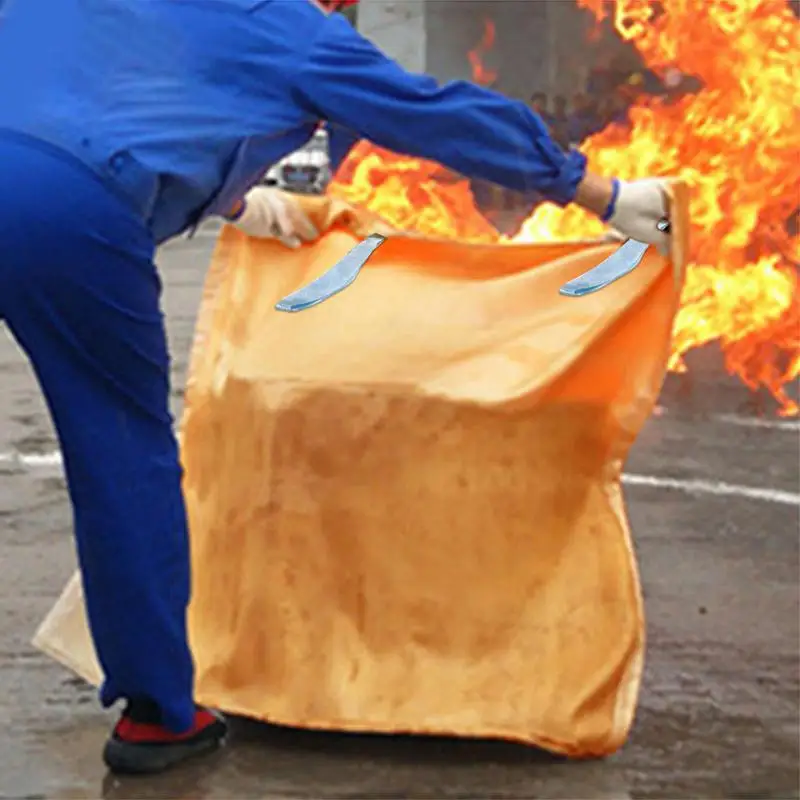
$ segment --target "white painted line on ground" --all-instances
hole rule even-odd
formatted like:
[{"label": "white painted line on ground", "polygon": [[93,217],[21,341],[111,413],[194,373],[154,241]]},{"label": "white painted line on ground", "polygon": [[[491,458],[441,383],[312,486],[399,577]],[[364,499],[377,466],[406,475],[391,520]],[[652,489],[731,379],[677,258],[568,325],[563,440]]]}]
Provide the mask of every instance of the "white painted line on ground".
[{"label": "white painted line on ground", "polygon": [[741,427],[746,427],[779,430],[793,432],[800,432],[800,420],[792,419],[768,419],[753,417],[741,416],[733,414],[720,414],[711,417],[716,421]]},{"label": "white painted line on ground", "polygon": [[[711,414],[709,418],[712,422],[733,425],[739,427],[765,429],[796,433],[800,433],[800,419],[763,418],[731,413]],[[654,419],[671,416],[670,410],[658,404],[654,409],[653,415]]]},{"label": "white painted line on ground", "polygon": [[39,454],[31,453],[25,454],[12,451],[13,452],[0,453],[0,464],[8,464],[31,467],[58,466],[62,464],[62,457],[60,451],[54,451],[49,453]]},{"label": "white painted line on ground", "polygon": [[[800,494],[771,488],[753,487],[716,481],[693,479],[682,479],[659,476],[629,474],[622,475],[622,483],[627,486],[638,487],[646,487],[671,490],[697,495],[740,497],[785,505],[800,506]],[[13,452],[0,453],[0,465],[5,464],[31,468],[60,466],[62,462],[60,450],[41,454],[24,454]]]},{"label": "white painted line on ground", "polygon": [[695,479],[680,479],[655,476],[624,474],[622,478],[623,485],[634,486],[641,486],[679,491],[691,494],[699,494],[719,496],[742,497],[750,499],[787,505],[800,506],[800,493],[795,493],[769,488],[752,487],[715,481],[711,481]]}]

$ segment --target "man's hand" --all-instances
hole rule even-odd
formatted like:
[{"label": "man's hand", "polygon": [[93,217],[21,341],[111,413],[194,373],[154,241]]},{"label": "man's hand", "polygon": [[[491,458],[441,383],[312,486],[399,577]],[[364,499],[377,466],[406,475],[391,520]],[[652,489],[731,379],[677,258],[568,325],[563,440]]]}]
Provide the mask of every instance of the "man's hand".
[{"label": "man's hand", "polygon": [[654,245],[664,255],[669,254],[669,233],[660,231],[657,226],[659,222],[669,219],[666,190],[662,181],[655,179],[643,179],[630,182],[620,182],[616,204],[608,221],[609,225],[628,238]]},{"label": "man's hand", "polygon": [[236,210],[229,218],[230,223],[252,237],[277,239],[287,246],[293,248],[300,248],[302,241],[311,242],[319,238],[319,233],[298,202],[289,194],[275,188],[258,186],[250,190],[242,202],[242,206]]},{"label": "man's hand", "polygon": [[599,216],[623,237],[655,245],[662,254],[667,255],[669,251],[669,233],[659,230],[658,223],[669,218],[666,190],[663,181],[656,179],[645,179],[628,182],[612,180],[588,173],[579,186],[574,200],[576,204]]}]

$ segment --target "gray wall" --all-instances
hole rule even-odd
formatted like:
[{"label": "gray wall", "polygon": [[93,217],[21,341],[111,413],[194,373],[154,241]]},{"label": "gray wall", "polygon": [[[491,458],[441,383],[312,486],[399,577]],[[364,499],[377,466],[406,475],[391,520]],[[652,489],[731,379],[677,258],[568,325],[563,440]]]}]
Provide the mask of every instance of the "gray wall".
[{"label": "gray wall", "polygon": [[481,39],[485,19],[491,19],[497,28],[494,50],[485,57],[485,63],[500,74],[496,88],[507,94],[524,99],[538,89],[554,94],[571,94],[582,89],[589,69],[595,60],[608,57],[621,47],[606,24],[604,34],[593,43],[589,43],[589,32],[595,25],[594,17],[571,0],[361,0],[358,15],[358,28],[410,70],[428,72],[442,80],[472,77],[467,54]]},{"label": "gray wall", "polygon": [[427,0],[360,0],[357,18],[358,29],[378,45],[389,55],[408,69],[417,72],[426,72],[426,52],[427,30],[426,26]]}]

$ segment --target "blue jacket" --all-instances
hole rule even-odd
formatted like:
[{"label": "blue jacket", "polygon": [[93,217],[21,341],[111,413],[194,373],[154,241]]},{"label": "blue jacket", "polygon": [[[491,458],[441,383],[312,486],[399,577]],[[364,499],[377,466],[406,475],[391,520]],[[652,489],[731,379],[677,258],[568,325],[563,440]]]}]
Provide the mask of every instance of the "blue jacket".
[{"label": "blue jacket", "polygon": [[340,14],[327,15],[310,0],[6,0],[0,12],[0,133],[36,137],[76,156],[133,205],[159,243],[192,227],[209,214],[226,214],[271,165],[304,144],[322,119],[397,152],[435,160],[456,171],[521,191],[536,190],[562,206],[572,199],[585,170],[585,159],[577,151],[565,155],[551,140],[543,123],[526,105],[464,81],[439,85],[430,77],[408,73],[367,41]]},{"label": "blue jacket", "polygon": [[327,127],[328,133],[328,151],[331,173],[335,173],[350,153],[359,142],[361,137],[358,133],[346,128],[329,124]]}]

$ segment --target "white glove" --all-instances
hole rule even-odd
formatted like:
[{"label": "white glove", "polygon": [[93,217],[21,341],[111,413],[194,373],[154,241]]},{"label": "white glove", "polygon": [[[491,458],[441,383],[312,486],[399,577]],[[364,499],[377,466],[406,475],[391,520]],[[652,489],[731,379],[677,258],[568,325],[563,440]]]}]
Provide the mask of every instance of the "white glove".
[{"label": "white glove", "polygon": [[302,241],[311,242],[319,238],[319,233],[298,202],[288,194],[276,188],[258,186],[250,190],[244,198],[244,208],[236,218],[230,219],[230,223],[252,237],[277,239],[287,246],[293,248],[300,248]]},{"label": "white glove", "polygon": [[656,179],[644,179],[628,182],[620,181],[619,191],[614,212],[608,221],[609,225],[625,237],[656,246],[663,256],[669,254],[670,240],[669,233],[659,230],[657,223],[669,220],[666,191],[663,181]]},{"label": "white glove", "polygon": [[601,241],[605,242],[614,243],[624,243],[628,238],[622,234],[618,231],[612,228],[610,228],[605,232],[601,238]]}]

